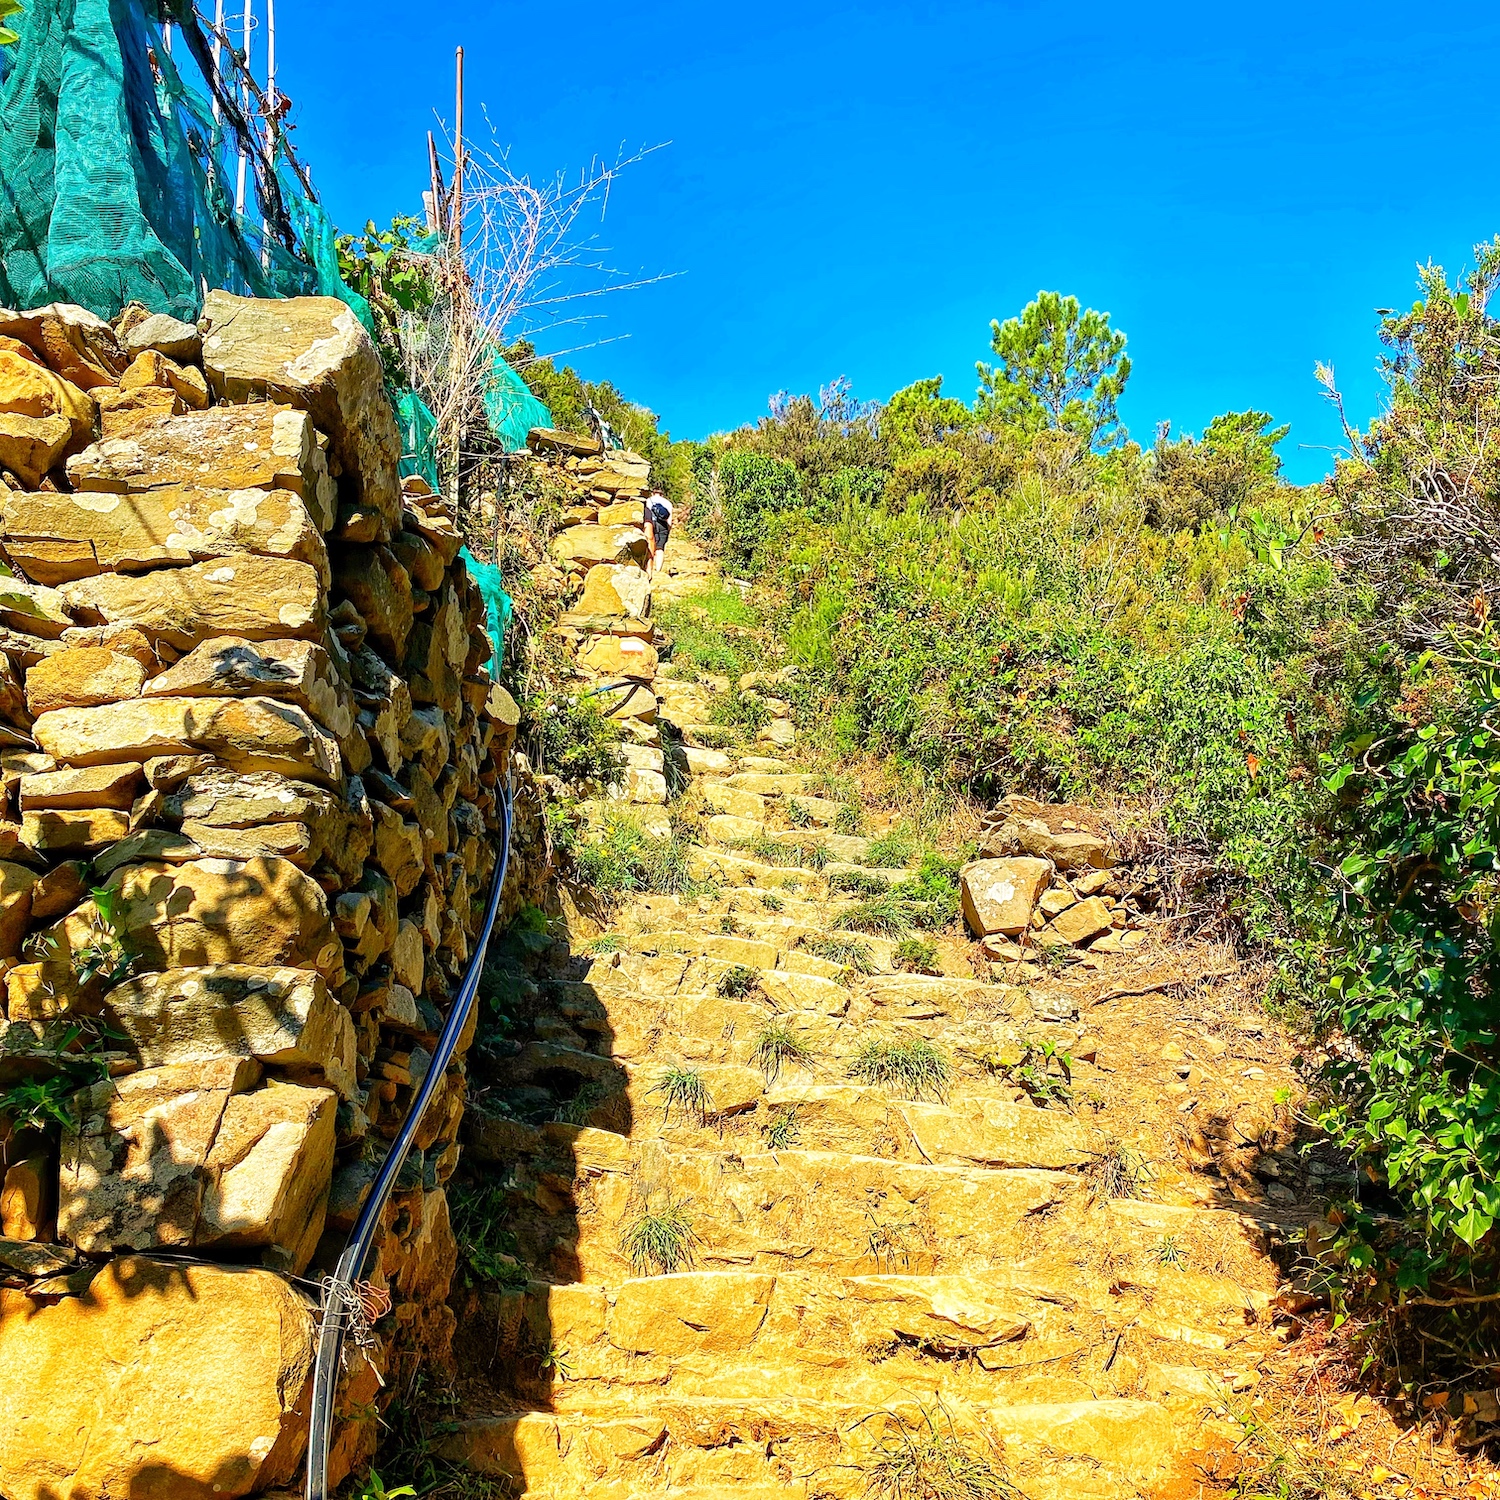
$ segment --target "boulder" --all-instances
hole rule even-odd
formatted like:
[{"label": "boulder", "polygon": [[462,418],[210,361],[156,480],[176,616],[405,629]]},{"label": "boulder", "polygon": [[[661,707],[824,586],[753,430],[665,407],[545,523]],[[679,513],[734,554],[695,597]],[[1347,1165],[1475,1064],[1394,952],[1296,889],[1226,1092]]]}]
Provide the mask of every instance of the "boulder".
[{"label": "boulder", "polygon": [[31,918],[33,890],[38,878],[36,873],[20,865],[0,860],[0,960],[17,958]]},{"label": "boulder", "polygon": [[253,642],[237,637],[219,637],[203,643],[169,669],[153,679],[145,690],[147,696],[262,696],[294,702],[318,720],[335,738],[342,739],[354,731],[355,705],[324,646],[303,640]]},{"label": "boulder", "polygon": [[186,406],[171,388],[144,386],[125,391],[109,388],[101,388],[96,396],[100,417],[100,437],[102,441],[134,438],[165,418],[184,415]]},{"label": "boulder", "polygon": [[391,533],[399,526],[401,437],[385,389],[382,362],[371,338],[345,302],[332,296],[258,300],[211,290],[201,313],[204,369],[216,397],[234,402],[261,400],[283,403],[307,412],[329,439],[358,507],[379,513]]},{"label": "boulder", "polygon": [[649,615],[651,600],[651,583],[643,569],[633,564],[619,564],[604,562],[591,567],[585,579],[582,595],[572,609],[579,615],[622,616],[643,620]]},{"label": "boulder", "polygon": [[34,489],[64,455],[73,437],[73,427],[67,417],[60,415],[34,417],[12,412],[0,413],[0,468],[10,470],[27,489]]},{"label": "boulder", "polygon": [[212,754],[231,769],[243,773],[275,771],[335,786],[341,781],[342,764],[337,743],[298,705],[267,698],[151,697],[100,707],[59,709],[39,716],[32,729],[37,741],[57,761],[75,766],[101,765],[200,752]]},{"label": "boulder", "polygon": [[231,1095],[247,1091],[258,1079],[259,1065],[249,1060],[222,1060],[148,1069],[84,1089],[74,1100],[75,1122],[63,1132],[59,1194],[59,1234],[86,1254],[192,1244],[198,1228],[206,1164]]},{"label": "boulder", "polygon": [[0,338],[16,341],[36,355],[40,362],[84,391],[113,384],[127,363],[114,330],[106,321],[80,305],[56,302],[29,311],[0,310]]},{"label": "boulder", "polygon": [[145,974],[113,988],[105,998],[106,1009],[146,1067],[234,1058],[254,1058],[298,1081],[325,1081],[346,1099],[354,1096],[355,1043],[352,1018],[331,995],[322,977],[307,970],[231,964]]},{"label": "boulder", "polygon": [[326,545],[306,502],[294,490],[218,487],[216,475],[203,482],[122,493],[93,491],[24,494],[0,493],[0,520],[8,540],[23,555],[38,542],[65,543],[92,550],[97,571],[139,571],[244,553],[298,560],[312,566],[326,585],[330,575]]},{"label": "boulder", "polygon": [[54,1160],[45,1155],[38,1155],[12,1162],[5,1170],[0,1193],[0,1234],[11,1241],[32,1242],[51,1238],[55,1213],[56,1166]]},{"label": "boulder", "polygon": [[207,383],[201,371],[190,366],[181,366],[155,349],[140,353],[120,377],[119,390],[124,391],[151,388],[171,390],[188,409],[199,410],[206,408],[210,401]]},{"label": "boulder", "polygon": [[97,706],[138,697],[147,678],[146,669],[132,657],[101,647],[80,647],[61,650],[40,661],[28,671],[26,679],[27,707],[34,717],[64,708]]},{"label": "boulder", "polygon": [[650,556],[650,546],[644,531],[638,526],[615,526],[581,525],[562,530],[552,541],[550,551],[555,560],[565,563],[571,561],[587,565],[625,563],[634,562],[643,566]]},{"label": "boulder", "polygon": [[1022,1339],[1032,1326],[1022,1298],[992,1285],[988,1277],[922,1276],[891,1274],[849,1278],[843,1285],[853,1321],[863,1342],[877,1344],[903,1338],[931,1351],[953,1354],[988,1348]]},{"label": "boulder", "polygon": [[35,418],[61,417],[69,423],[70,433],[66,446],[75,449],[82,448],[92,440],[95,417],[95,402],[74,384],[51,370],[8,350],[0,349],[0,413]]},{"label": "boulder", "polygon": [[314,1321],[301,1295],[283,1279],[267,1270],[190,1264],[127,1256],[101,1269],[84,1294],[44,1305],[8,1291],[0,1318],[0,1491],[13,1500],[94,1500],[128,1495],[140,1500],[232,1500],[293,1480],[306,1443],[306,1404],[316,1337]]},{"label": "boulder", "polygon": [[649,643],[635,636],[611,635],[592,636],[580,649],[577,656],[578,665],[585,670],[603,676],[628,678],[648,682],[655,678],[658,665],[657,653]]},{"label": "boulder", "polygon": [[292,559],[263,557],[241,553],[179,568],[163,569],[142,575],[106,574],[69,583],[58,592],[62,602],[82,620],[96,624],[129,623],[151,638],[184,652],[215,636],[234,635],[256,640],[284,637],[321,640],[324,628],[323,598],[316,568]]},{"label": "boulder", "polygon": [[1028,928],[1034,903],[1051,876],[1051,866],[1046,860],[1028,857],[978,860],[964,867],[960,873],[961,904],[965,920],[976,936],[983,937],[999,934],[1016,936]]},{"label": "boulder", "polygon": [[[288,489],[299,495],[322,530],[331,527],[338,497],[314,425],[305,412],[271,404],[215,408],[156,420],[123,437],[102,439],[71,459],[66,468],[74,489],[95,492],[140,493],[164,488],[193,490],[210,487],[226,491]],[[152,387],[129,392],[122,400],[151,396]]]},{"label": "boulder", "polygon": [[981,839],[981,855],[988,858],[1025,854],[1050,860],[1060,872],[1111,868],[1116,862],[1110,840],[1102,830],[1098,815],[1084,808],[1063,804],[1045,804],[1017,795],[1007,797],[986,817]]}]

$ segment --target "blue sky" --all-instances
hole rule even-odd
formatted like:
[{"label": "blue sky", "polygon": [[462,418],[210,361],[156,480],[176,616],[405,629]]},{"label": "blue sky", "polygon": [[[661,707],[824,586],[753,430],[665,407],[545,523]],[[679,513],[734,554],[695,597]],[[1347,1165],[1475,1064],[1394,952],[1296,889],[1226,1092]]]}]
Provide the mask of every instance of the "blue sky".
[{"label": "blue sky", "polygon": [[1218,5],[1095,3],[704,5],[578,1],[566,8],[436,0],[388,14],[349,0],[282,0],[278,16],[281,83],[296,103],[297,138],[336,220],[345,226],[417,207],[433,110],[451,113],[453,45],[466,45],[470,121],[482,103],[517,169],[544,176],[619,148],[671,142],[620,179],[599,235],[626,272],[683,274],[614,300],[593,336],[618,340],[570,357],[578,368],[654,408],[676,437],[699,437],[763,414],[769,392],[810,390],[843,373],[867,399],[941,372],[949,394],[971,397],[991,318],[1013,315],[1043,286],[1108,311],[1128,336],[1135,370],[1121,408],[1134,436],[1148,443],[1158,419],[1197,432],[1219,410],[1257,406],[1294,427],[1283,452],[1290,477],[1309,481],[1325,473],[1340,433],[1312,378],[1315,360],[1333,362],[1353,416],[1366,421],[1379,401],[1375,307],[1410,304],[1417,263],[1430,257],[1456,271],[1500,224],[1489,151],[1500,18],[1425,11],[1381,3]]}]

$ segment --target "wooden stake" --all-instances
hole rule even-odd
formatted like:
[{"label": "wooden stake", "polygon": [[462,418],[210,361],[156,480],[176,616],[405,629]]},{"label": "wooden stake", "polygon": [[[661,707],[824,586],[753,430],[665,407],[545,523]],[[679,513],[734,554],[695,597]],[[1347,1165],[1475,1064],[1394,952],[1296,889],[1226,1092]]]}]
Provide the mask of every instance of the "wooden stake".
[{"label": "wooden stake", "polygon": [[427,137],[429,151],[430,183],[432,214],[429,230],[440,234],[444,232],[444,207],[447,189],[444,182],[433,132],[429,130]]}]

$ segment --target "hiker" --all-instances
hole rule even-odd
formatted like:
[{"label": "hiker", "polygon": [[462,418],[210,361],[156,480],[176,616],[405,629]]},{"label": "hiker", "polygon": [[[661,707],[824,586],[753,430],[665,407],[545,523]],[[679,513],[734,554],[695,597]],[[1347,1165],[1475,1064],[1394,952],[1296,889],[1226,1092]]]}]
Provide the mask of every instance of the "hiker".
[{"label": "hiker", "polygon": [[645,516],[653,537],[653,555],[647,576],[653,576],[661,570],[669,537],[673,514],[673,506],[665,496],[659,493],[654,493],[645,500]]}]

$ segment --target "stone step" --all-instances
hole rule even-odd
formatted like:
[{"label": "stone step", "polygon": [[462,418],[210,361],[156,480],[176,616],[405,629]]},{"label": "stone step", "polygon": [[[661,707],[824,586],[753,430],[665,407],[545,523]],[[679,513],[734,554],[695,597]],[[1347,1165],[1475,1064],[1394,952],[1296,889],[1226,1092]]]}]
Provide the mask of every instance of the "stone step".
[{"label": "stone step", "polygon": [[703,1269],[816,1267],[849,1273],[971,1271],[1010,1265],[1035,1238],[1030,1219],[1087,1197],[1083,1182],[1074,1172],[930,1165],[805,1150],[768,1151],[737,1140],[738,1151],[674,1151],[650,1142],[633,1170],[590,1175],[580,1187],[568,1173],[542,1167],[530,1205],[517,1199],[513,1219],[525,1260],[545,1274],[563,1279],[603,1282],[628,1278],[634,1272],[622,1239],[645,1215],[675,1204],[687,1218],[692,1264]]},{"label": "stone step", "polygon": [[760,769],[739,772],[726,778],[726,784],[731,787],[767,797],[783,797],[811,793],[823,783],[822,775],[783,769],[773,770]]},{"label": "stone step", "polygon": [[[890,1274],[849,1277],[801,1271],[690,1271],[632,1279],[613,1286],[532,1284],[485,1299],[486,1339],[519,1398],[535,1392],[539,1373],[527,1368],[527,1346],[567,1350],[567,1377],[549,1390],[553,1410],[593,1408],[638,1389],[757,1402],[795,1385],[801,1397],[877,1407],[937,1391],[947,1399],[987,1403],[1006,1399],[1007,1389],[1032,1379],[1040,1367],[1066,1361],[1071,1377],[1095,1397],[1133,1392],[1141,1359],[1202,1360],[1200,1381],[1214,1381],[1252,1350],[1195,1356],[1168,1345],[1140,1319],[1155,1291],[1121,1295],[1100,1286],[1090,1298],[1020,1273],[933,1276]],[[1214,1333],[1226,1322],[1222,1297],[1204,1306],[1179,1297],[1180,1310]],[[1232,1305],[1227,1322],[1242,1341],[1249,1336],[1239,1305]]]},{"label": "stone step", "polygon": [[[850,1500],[868,1493],[881,1458],[905,1450],[909,1435],[922,1421],[922,1405],[914,1398],[897,1410],[770,1396],[753,1403],[713,1397],[669,1397],[652,1403],[649,1411],[633,1405],[606,1405],[583,1412],[530,1411],[461,1421],[440,1443],[439,1454],[479,1472],[509,1477],[521,1496],[549,1500],[691,1493],[738,1496],[777,1486],[782,1495]],[[1203,1435],[1204,1424],[1146,1400],[1116,1399],[953,1407],[940,1427],[1032,1500],[1132,1500],[1169,1470],[1175,1452],[1188,1450]]]}]

